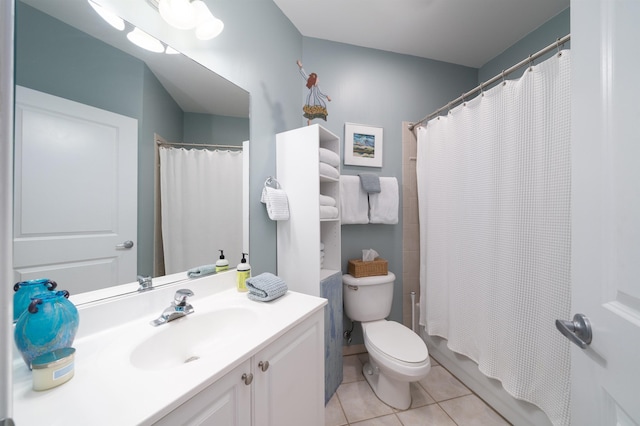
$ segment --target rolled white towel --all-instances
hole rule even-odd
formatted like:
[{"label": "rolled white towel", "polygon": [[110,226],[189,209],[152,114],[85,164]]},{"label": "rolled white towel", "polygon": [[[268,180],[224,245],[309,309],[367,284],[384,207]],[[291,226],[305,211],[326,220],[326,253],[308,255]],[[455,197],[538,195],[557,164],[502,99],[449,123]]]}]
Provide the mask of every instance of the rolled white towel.
[{"label": "rolled white towel", "polygon": [[369,193],[370,215],[370,219],[369,223],[380,224],[398,224],[399,194],[398,183],[396,177],[380,177],[381,193]]},{"label": "rolled white towel", "polygon": [[363,189],[360,182],[360,178],[356,176],[340,175],[341,190],[340,195],[340,216],[342,225],[351,224],[365,224],[369,223],[368,211],[369,207],[367,194]]},{"label": "rolled white towel", "polygon": [[340,156],[335,152],[325,148],[319,148],[319,160],[330,165],[334,167],[338,167],[340,163]]},{"label": "rolled white towel", "polygon": [[336,202],[335,198],[326,195],[320,194],[319,197],[319,202],[321,206],[336,206]]},{"label": "rolled white towel", "polygon": [[320,219],[333,219],[338,218],[339,212],[337,207],[331,206],[320,206]]},{"label": "rolled white towel", "polygon": [[319,162],[319,173],[321,176],[325,176],[334,179],[339,179],[340,176],[338,171],[337,168],[323,162]]}]

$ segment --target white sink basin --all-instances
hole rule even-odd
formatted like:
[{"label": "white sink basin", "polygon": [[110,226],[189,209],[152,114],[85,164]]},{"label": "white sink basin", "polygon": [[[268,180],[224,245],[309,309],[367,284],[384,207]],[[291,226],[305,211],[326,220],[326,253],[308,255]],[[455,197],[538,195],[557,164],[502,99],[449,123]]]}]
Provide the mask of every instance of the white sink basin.
[{"label": "white sink basin", "polygon": [[259,327],[258,312],[246,307],[228,307],[201,313],[196,312],[184,317],[159,326],[157,332],[137,345],[133,350],[130,357],[130,362],[134,367],[144,370],[159,370],[175,368],[191,362],[196,362],[201,358],[225,349],[247,336],[247,334]]}]

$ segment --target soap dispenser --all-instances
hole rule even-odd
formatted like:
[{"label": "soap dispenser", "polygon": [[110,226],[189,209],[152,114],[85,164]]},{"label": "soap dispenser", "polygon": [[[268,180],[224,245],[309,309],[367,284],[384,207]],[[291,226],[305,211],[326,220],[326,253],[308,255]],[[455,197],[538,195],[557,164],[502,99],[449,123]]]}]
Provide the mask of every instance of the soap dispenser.
[{"label": "soap dispenser", "polygon": [[230,269],[229,268],[229,262],[225,257],[223,251],[224,250],[219,250],[220,254],[220,258],[216,261],[215,268],[216,273]]},{"label": "soap dispenser", "polygon": [[249,255],[246,253],[242,253],[242,258],[240,263],[238,264],[236,269],[237,273],[237,290],[240,292],[246,292],[247,290],[246,284],[246,280],[251,277],[251,268],[244,255]]}]

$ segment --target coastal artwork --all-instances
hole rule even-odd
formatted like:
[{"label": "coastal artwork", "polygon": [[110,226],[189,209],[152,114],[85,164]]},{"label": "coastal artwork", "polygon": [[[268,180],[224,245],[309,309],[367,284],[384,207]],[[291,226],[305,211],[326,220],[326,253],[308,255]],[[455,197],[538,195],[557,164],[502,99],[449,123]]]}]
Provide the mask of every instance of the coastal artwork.
[{"label": "coastal artwork", "polygon": [[354,133],[353,138],[353,155],[357,157],[366,158],[375,158],[375,135],[358,133]]},{"label": "coastal artwork", "polygon": [[383,149],[383,128],[379,127],[349,123],[345,123],[344,151],[344,164],[371,167],[382,167]]}]

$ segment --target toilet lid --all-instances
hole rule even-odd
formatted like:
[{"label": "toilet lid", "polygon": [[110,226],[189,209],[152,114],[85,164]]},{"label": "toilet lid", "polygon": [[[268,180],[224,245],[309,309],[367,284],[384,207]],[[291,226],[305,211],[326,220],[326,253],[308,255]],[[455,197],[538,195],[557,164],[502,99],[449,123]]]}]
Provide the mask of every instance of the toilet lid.
[{"label": "toilet lid", "polygon": [[367,324],[366,329],[366,337],[368,341],[380,351],[395,359],[405,362],[414,363],[423,362],[428,356],[428,351],[425,343],[420,337],[408,328],[401,324],[394,321],[381,321],[375,323]]}]

